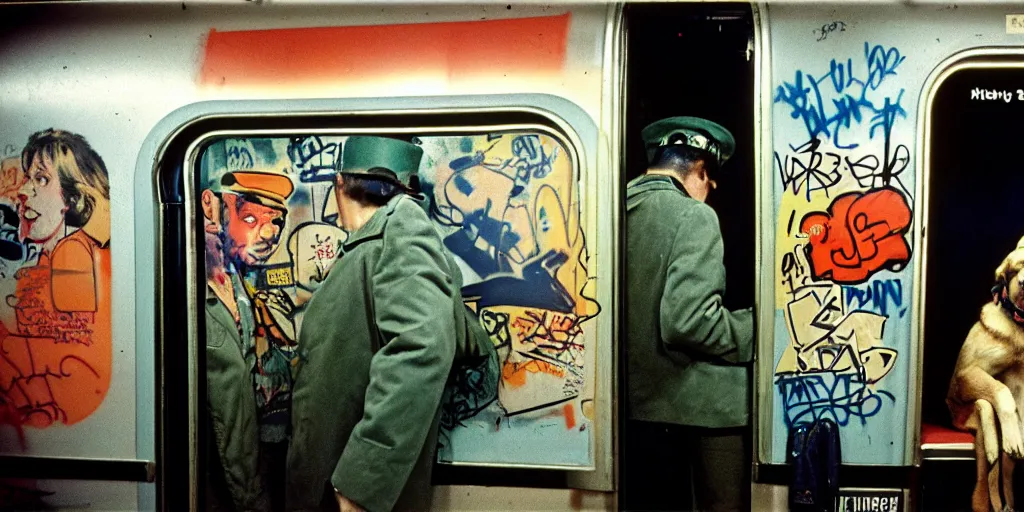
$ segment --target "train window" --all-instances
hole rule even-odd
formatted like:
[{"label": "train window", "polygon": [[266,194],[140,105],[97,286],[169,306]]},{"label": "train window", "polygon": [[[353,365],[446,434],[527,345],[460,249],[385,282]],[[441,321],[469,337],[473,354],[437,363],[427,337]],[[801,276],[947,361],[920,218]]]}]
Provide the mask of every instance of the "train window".
[{"label": "train window", "polygon": [[[491,341],[497,356],[492,360],[458,359],[442,398],[434,476],[436,484],[496,484],[480,475],[504,474],[503,485],[565,487],[566,472],[595,468],[595,429],[610,427],[595,421],[594,379],[599,355],[595,349],[596,319],[602,308],[595,289],[595,271],[587,247],[589,229],[581,183],[587,179],[574,133],[536,114],[543,122],[471,122],[455,127],[432,124],[411,129],[396,118],[383,127],[281,129],[215,130],[196,138],[186,156],[195,179],[191,200],[196,267],[196,303],[207,312],[197,323],[198,344],[196,398],[199,459],[215,468],[223,456],[226,424],[245,430],[231,433],[259,443],[265,481],[281,482],[285,464],[312,468],[321,451],[342,449],[322,440],[348,436],[361,416],[371,351],[344,346],[356,326],[337,325],[336,340],[323,330],[303,330],[313,317],[323,327],[323,311],[344,311],[343,304],[315,298],[340,260],[367,236],[364,230],[347,231],[337,198],[337,172],[353,168],[392,167],[410,187],[462,278],[463,300]],[[244,399],[249,422],[233,423],[222,415]],[[378,182],[370,182],[366,194],[387,193]],[[216,499],[215,485],[206,491],[207,499]]]},{"label": "train window", "polygon": [[[1020,146],[1020,131],[1014,127],[1024,112],[1024,70],[1019,65],[970,63],[953,69],[934,91],[926,129],[927,170],[929,174],[924,302],[922,401],[922,443],[927,447],[960,446],[960,453],[939,453],[943,457],[960,456],[964,462],[928,462],[930,450],[925,450],[924,469],[943,467],[933,471],[943,484],[931,486],[927,498],[945,504],[959,503],[964,508],[969,508],[974,471],[972,439],[954,430],[945,398],[961,346],[973,325],[978,322],[982,307],[993,300],[994,271],[1024,236],[1024,217],[1020,213],[1019,191],[1024,189],[1024,173],[1020,172],[1016,149]],[[953,470],[963,473],[963,478],[951,479],[948,475]],[[950,481],[965,483],[960,486],[949,486]]]}]

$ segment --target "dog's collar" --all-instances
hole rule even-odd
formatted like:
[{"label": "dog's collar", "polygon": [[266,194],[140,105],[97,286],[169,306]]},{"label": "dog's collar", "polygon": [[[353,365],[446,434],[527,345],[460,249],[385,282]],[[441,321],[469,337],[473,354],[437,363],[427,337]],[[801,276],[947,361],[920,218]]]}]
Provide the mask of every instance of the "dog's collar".
[{"label": "dog's collar", "polygon": [[1003,279],[993,287],[992,291],[995,304],[1003,308],[1011,317],[1016,323],[1024,325],[1024,310],[1021,309],[1009,298],[1007,282]]}]

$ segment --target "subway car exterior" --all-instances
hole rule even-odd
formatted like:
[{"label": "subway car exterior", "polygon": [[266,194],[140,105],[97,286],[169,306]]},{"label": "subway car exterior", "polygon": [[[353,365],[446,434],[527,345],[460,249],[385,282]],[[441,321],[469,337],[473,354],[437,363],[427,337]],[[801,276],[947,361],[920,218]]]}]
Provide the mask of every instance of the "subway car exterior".
[{"label": "subway car exterior", "polygon": [[[730,306],[755,306],[757,340],[751,394],[753,510],[786,510],[792,473],[786,445],[793,427],[825,417],[837,422],[842,450],[840,510],[968,510],[975,476],[973,437],[955,429],[944,399],[960,346],[991,296],[992,272],[1023,235],[1016,113],[1024,114],[1024,7],[990,2],[545,3],[398,3],[215,0],[175,2],[11,2],[0,4],[0,262],[0,509],[203,510],[208,442],[208,354],[218,346],[207,338],[203,193],[264,187],[243,177],[275,175],[275,207],[242,219],[250,224],[243,290],[292,358],[308,357],[296,344],[305,303],[323,280],[348,236],[335,221],[333,178],[350,136],[396,136],[424,148],[418,176],[444,247],[458,257],[464,288],[500,356],[497,374],[466,366],[455,370],[442,401],[439,441],[433,472],[434,507],[439,510],[617,510],[624,430],[624,189],[644,168],[640,128],[661,117],[694,115],[717,120],[736,135],[737,148],[713,202],[724,232]],[[48,173],[36,158],[75,160],[77,173]],[[70,133],[74,143],[45,145]],[[284,390],[267,385],[265,401]]]}]

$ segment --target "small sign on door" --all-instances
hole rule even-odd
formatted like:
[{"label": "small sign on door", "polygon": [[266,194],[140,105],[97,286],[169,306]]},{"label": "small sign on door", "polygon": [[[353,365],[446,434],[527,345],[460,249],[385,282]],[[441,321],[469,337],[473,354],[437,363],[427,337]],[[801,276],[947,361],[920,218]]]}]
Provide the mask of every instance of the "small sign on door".
[{"label": "small sign on door", "polygon": [[1006,22],[1006,34],[1024,34],[1024,14],[1009,14],[1005,16]]},{"label": "small sign on door", "polygon": [[839,493],[837,512],[903,512],[904,491],[899,489],[841,489]]}]

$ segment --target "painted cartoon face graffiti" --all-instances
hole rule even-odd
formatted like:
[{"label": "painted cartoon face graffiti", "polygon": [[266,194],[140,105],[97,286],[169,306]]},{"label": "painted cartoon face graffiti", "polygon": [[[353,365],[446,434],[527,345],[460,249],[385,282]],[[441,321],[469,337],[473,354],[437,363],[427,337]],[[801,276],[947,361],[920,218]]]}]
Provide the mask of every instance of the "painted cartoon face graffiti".
[{"label": "painted cartoon face graffiti", "polygon": [[[112,369],[110,309],[109,194],[107,171],[101,158],[80,135],[58,130],[46,130],[32,135],[22,153],[23,173],[4,172],[0,176],[9,191],[16,189],[9,177],[21,175],[23,180],[17,184],[17,206],[22,259],[7,261],[18,268],[13,272],[14,290],[0,306],[0,401],[14,406],[18,415],[5,421],[43,428],[57,422],[73,425],[91,415],[101,404],[109,387]],[[10,274],[4,273],[4,285],[12,281]]]},{"label": "painted cartoon face graffiti", "polygon": [[229,243],[229,254],[233,259],[246,265],[259,265],[266,262],[277,248],[284,222],[285,213],[281,210],[246,200],[243,196],[227,193],[223,197],[227,213],[227,235]]},{"label": "painted cartoon face graffiti", "polygon": [[64,218],[67,208],[64,203],[58,176],[52,160],[46,158],[38,153],[26,171],[27,178],[19,190],[18,196],[20,203],[19,214],[21,221],[19,233],[23,239],[46,246],[55,244],[58,235],[63,234]]},{"label": "painted cartoon face graffiti", "polygon": [[[262,139],[226,139],[204,153],[205,174],[211,187],[202,193],[207,251],[207,272],[213,289],[230,310],[235,310],[236,318],[252,318],[251,325],[242,330],[251,333],[242,340],[244,354],[255,353],[252,375],[259,421],[260,439],[265,442],[280,442],[286,438],[290,420],[291,371],[296,361],[296,309],[293,263],[272,263],[288,221],[289,201],[295,186],[288,174],[257,169],[292,167],[274,157],[279,154]],[[230,283],[229,274],[237,274],[239,282],[237,291]]]}]

